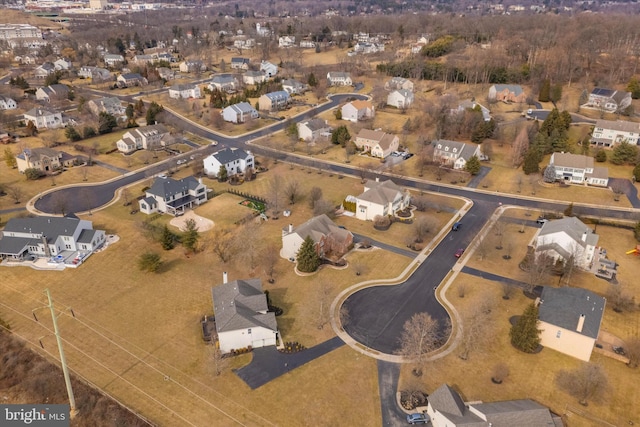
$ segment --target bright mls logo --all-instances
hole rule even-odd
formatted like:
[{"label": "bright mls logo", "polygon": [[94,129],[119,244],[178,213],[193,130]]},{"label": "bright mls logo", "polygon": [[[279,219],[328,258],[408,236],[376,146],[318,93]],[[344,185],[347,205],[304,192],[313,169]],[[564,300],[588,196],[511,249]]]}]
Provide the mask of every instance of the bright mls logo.
[{"label": "bright mls logo", "polygon": [[69,405],[0,405],[0,425],[4,427],[23,426],[28,425],[44,427],[69,427]]}]

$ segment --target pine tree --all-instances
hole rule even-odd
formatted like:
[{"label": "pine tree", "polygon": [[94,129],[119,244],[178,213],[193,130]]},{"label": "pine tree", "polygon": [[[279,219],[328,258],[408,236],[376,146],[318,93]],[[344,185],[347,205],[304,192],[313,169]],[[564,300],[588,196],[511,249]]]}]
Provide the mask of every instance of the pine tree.
[{"label": "pine tree", "polygon": [[479,160],[477,156],[473,155],[466,164],[464,169],[472,175],[476,175],[480,172],[481,168],[481,165]]},{"label": "pine tree", "polygon": [[320,258],[317,253],[315,247],[315,243],[311,237],[307,236],[301,246],[297,254],[297,269],[302,272],[308,272],[308,273],[316,271],[319,266],[321,262]]},{"label": "pine tree", "polygon": [[225,165],[221,165],[218,172],[218,176],[217,177],[219,182],[225,182],[228,178],[228,172]]},{"label": "pine tree", "polygon": [[626,141],[623,141],[614,148],[612,153],[611,160],[612,164],[620,165],[626,163],[631,163],[635,162],[638,152],[637,146],[630,144]]},{"label": "pine tree", "polygon": [[640,182],[640,163],[639,163],[634,167],[633,172],[633,177],[634,177],[636,182]]},{"label": "pine tree", "polygon": [[162,230],[161,240],[161,244],[164,250],[170,250],[175,247],[176,235],[169,229],[167,225],[165,225]]},{"label": "pine tree", "polygon": [[512,326],[510,333],[510,337],[512,345],[523,352],[532,353],[537,349],[540,343],[540,329],[538,329],[538,307],[532,302],[525,310],[523,314],[518,320],[516,324]]},{"label": "pine tree", "polygon": [[98,124],[98,133],[103,134],[110,133],[113,129],[113,128],[117,127],[117,123],[116,118],[112,115],[104,111],[99,113]]},{"label": "pine tree", "polygon": [[632,77],[630,80],[626,89],[627,91],[631,92],[632,98],[635,99],[640,99],[640,83],[636,77]]},{"label": "pine tree", "polygon": [[548,102],[550,99],[550,92],[551,88],[550,81],[549,79],[545,79],[542,84],[540,90],[539,94],[538,99],[541,102]]},{"label": "pine tree", "polygon": [[[17,161],[12,151],[8,146],[4,151],[4,159],[7,166],[12,169],[17,167]],[[0,190],[0,194],[2,193]]]},{"label": "pine tree", "polygon": [[141,255],[138,261],[138,265],[140,270],[148,272],[157,272],[162,264],[162,260],[159,254],[152,252],[148,252]]},{"label": "pine tree", "polygon": [[316,87],[318,84],[317,78],[313,72],[311,72],[308,77],[308,78],[307,82],[310,87]]},{"label": "pine tree", "polygon": [[539,171],[539,165],[540,159],[539,154],[535,148],[530,148],[525,154],[523,166],[523,170],[526,175],[538,173]]},{"label": "pine tree", "polygon": [[555,166],[553,165],[549,165],[545,168],[543,176],[544,181],[548,183],[552,183],[556,181],[556,173]]},{"label": "pine tree", "polygon": [[82,137],[73,126],[69,126],[65,131],[65,135],[70,141],[74,142],[78,141],[82,139]]},{"label": "pine tree", "polygon": [[182,238],[182,243],[186,248],[192,252],[196,252],[197,244],[199,237],[198,232],[198,228],[196,222],[192,219],[188,219],[185,224],[186,231]]}]

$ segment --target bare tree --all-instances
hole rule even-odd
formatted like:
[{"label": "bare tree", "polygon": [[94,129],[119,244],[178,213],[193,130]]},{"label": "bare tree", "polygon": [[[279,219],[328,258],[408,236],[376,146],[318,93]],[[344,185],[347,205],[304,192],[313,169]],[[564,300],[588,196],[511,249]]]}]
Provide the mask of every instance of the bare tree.
[{"label": "bare tree", "polygon": [[421,365],[423,364],[426,358],[427,354],[437,349],[442,345],[442,340],[449,335],[450,329],[450,324],[440,325],[440,321],[433,319],[427,312],[414,314],[410,319],[406,321],[403,327],[403,331],[399,339],[400,348],[396,353]]},{"label": "bare tree", "polygon": [[268,191],[269,195],[268,199],[272,212],[274,219],[277,219],[280,211],[281,200],[284,194],[283,181],[282,176],[275,174],[271,179],[268,184]]},{"label": "bare tree", "polygon": [[624,349],[627,357],[629,358],[628,366],[632,368],[637,368],[640,363],[640,338],[634,336],[633,338],[626,340]]},{"label": "bare tree", "polygon": [[524,159],[525,154],[529,148],[529,142],[528,131],[527,127],[523,127],[514,141],[512,145],[511,152],[511,163],[513,167],[519,167],[522,163]]},{"label": "bare tree", "polygon": [[608,289],[606,295],[607,300],[615,312],[620,313],[626,311],[631,311],[635,306],[634,297],[629,293],[624,290],[622,284],[610,284]]},{"label": "bare tree", "polygon": [[506,300],[510,299],[510,298],[515,292],[516,288],[512,285],[508,283],[503,283],[502,286],[502,298]]},{"label": "bare tree", "polygon": [[502,362],[495,364],[493,369],[492,378],[491,378],[494,383],[500,384],[509,376],[510,372],[509,366]]},{"label": "bare tree", "polygon": [[24,195],[24,190],[20,187],[16,185],[7,185],[6,187],[6,191],[11,197],[14,201],[14,204],[19,204],[21,199]]},{"label": "bare tree", "polygon": [[319,287],[316,290],[315,298],[316,302],[316,320],[318,329],[323,329],[325,325],[329,322],[330,318],[331,291],[331,284],[325,283],[320,283]]},{"label": "bare tree", "polygon": [[302,195],[299,182],[298,180],[293,180],[288,182],[286,187],[284,190],[285,197],[289,203],[293,205],[301,199]]},{"label": "bare tree", "polygon": [[54,195],[53,206],[54,204],[54,211],[59,214],[63,216],[68,213],[69,202],[66,196],[65,196],[58,194],[59,195]]},{"label": "bare tree", "polygon": [[534,288],[538,285],[544,284],[548,279],[553,267],[553,259],[544,253],[536,254],[532,252],[527,255],[527,259],[525,262],[525,266],[527,273],[527,286],[525,290],[528,294],[533,292]]},{"label": "bare tree", "polygon": [[215,227],[210,240],[212,245],[212,250],[217,257],[224,263],[229,262],[235,253],[235,241],[232,233],[228,230]]},{"label": "bare tree", "polygon": [[506,222],[501,219],[500,219],[494,224],[493,229],[494,233],[497,238],[497,242],[496,249],[501,250],[503,247],[503,240],[507,224],[506,223]]},{"label": "bare tree", "polygon": [[487,256],[489,252],[489,244],[485,235],[484,237],[480,237],[476,247],[476,252],[481,260],[484,260]]},{"label": "bare tree", "polygon": [[366,264],[361,261],[357,260],[353,262],[352,261],[351,265],[356,275],[359,276],[365,273],[366,273],[367,269]]},{"label": "bare tree", "polygon": [[600,401],[604,396],[608,388],[608,380],[605,371],[600,365],[588,362],[584,362],[579,368],[571,371],[567,370],[561,370],[556,377],[556,382],[558,386],[576,398],[581,405],[587,406],[589,400]]},{"label": "bare tree", "polygon": [[120,194],[122,198],[123,202],[123,206],[129,206],[131,203],[131,193],[129,189],[127,188],[123,188]]},{"label": "bare tree", "polygon": [[343,329],[350,323],[350,314],[348,309],[346,306],[342,305],[340,308],[339,313],[339,317],[340,323]]},{"label": "bare tree", "polygon": [[216,342],[211,348],[211,358],[212,358],[215,371],[215,375],[218,376],[224,371],[227,365],[227,359],[223,358],[223,355]]},{"label": "bare tree", "polygon": [[310,209],[314,209],[317,202],[322,199],[323,195],[322,189],[318,187],[312,187],[309,194],[309,199]]},{"label": "bare tree", "polygon": [[334,217],[335,216],[334,212],[334,208],[333,204],[329,201],[324,199],[320,199],[314,203],[313,214],[316,216],[324,214],[330,217]]},{"label": "bare tree", "polygon": [[421,196],[412,197],[411,202],[418,212],[425,212],[428,207],[429,202],[428,201],[427,197],[423,195],[419,195]]},{"label": "bare tree", "polygon": [[433,219],[420,216],[413,222],[412,229],[415,243],[422,243],[428,234],[436,226]]},{"label": "bare tree", "polygon": [[275,283],[275,276],[277,263],[280,258],[279,253],[279,249],[276,245],[272,244],[265,248],[262,254],[262,262],[264,269],[265,273],[268,277],[268,283]]},{"label": "bare tree", "polygon": [[242,263],[248,268],[251,273],[257,268],[259,263],[258,252],[258,247],[259,239],[257,239],[259,223],[254,221],[246,222],[239,231],[236,238],[237,245],[241,250],[239,254],[241,259],[245,262]]},{"label": "bare tree", "polygon": [[462,360],[467,360],[471,352],[476,350],[481,345],[485,342],[491,331],[488,324],[490,320],[489,314],[492,310],[491,304],[488,300],[482,303],[474,306],[463,318],[463,333],[461,339],[461,352],[459,356]]}]

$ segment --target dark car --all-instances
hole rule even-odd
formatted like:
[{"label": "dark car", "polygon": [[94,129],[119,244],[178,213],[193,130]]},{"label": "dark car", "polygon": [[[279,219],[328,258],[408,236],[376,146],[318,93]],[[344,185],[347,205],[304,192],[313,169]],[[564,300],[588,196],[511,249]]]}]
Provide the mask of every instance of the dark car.
[{"label": "dark car", "polygon": [[457,222],[455,223],[454,223],[452,227],[452,231],[458,231],[460,228],[462,224],[460,223],[462,222]]},{"label": "dark car", "polygon": [[429,422],[429,419],[422,413],[414,413],[416,414],[411,414],[407,415],[407,422],[410,424],[425,424]]},{"label": "dark car", "polygon": [[464,254],[465,250],[464,248],[459,248],[455,253],[455,257],[458,258],[459,258]]},{"label": "dark car", "polygon": [[617,354],[621,355],[625,355],[625,351],[624,351],[623,347],[617,346],[613,346],[613,351]]},{"label": "dark car", "polygon": [[539,224],[543,225],[548,222],[549,222],[549,220],[541,216],[542,217],[537,217],[539,218],[535,221]]}]

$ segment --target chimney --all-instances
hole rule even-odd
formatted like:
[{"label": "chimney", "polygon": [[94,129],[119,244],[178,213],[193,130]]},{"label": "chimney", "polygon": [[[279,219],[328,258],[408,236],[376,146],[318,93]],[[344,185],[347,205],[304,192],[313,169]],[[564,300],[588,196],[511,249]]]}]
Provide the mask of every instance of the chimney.
[{"label": "chimney", "polygon": [[582,241],[585,242],[586,242],[587,236],[587,231],[584,231],[582,238]]},{"label": "chimney", "polygon": [[581,333],[583,328],[585,319],[585,315],[583,314],[581,314],[579,318],[577,328],[576,326],[576,331],[580,333]]},{"label": "chimney", "polygon": [[224,272],[223,273],[223,284],[227,284],[228,280],[228,275],[226,271]]},{"label": "chimney", "polygon": [[199,178],[198,179],[199,184],[203,184],[203,181],[201,177]]},{"label": "chimney", "polygon": [[379,182],[379,177],[376,177],[376,182]]},{"label": "chimney", "polygon": [[288,232],[291,233],[293,232],[293,225],[290,223],[288,227]]}]

